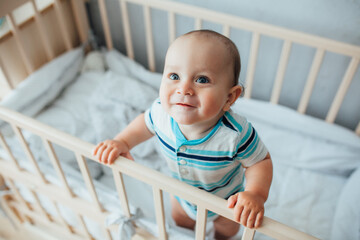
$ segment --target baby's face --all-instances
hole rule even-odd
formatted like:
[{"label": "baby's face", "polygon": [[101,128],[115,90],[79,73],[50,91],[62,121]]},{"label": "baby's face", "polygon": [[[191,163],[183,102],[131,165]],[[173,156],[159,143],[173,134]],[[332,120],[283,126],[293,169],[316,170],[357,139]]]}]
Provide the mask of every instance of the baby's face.
[{"label": "baby's face", "polygon": [[228,110],[227,102],[230,90],[233,84],[233,66],[227,50],[223,44],[216,39],[212,38],[205,39],[203,36],[191,35],[177,39],[170,47],[167,53],[162,81],[160,89],[160,100],[165,110],[177,123],[185,125],[200,124],[215,124],[224,112]]}]

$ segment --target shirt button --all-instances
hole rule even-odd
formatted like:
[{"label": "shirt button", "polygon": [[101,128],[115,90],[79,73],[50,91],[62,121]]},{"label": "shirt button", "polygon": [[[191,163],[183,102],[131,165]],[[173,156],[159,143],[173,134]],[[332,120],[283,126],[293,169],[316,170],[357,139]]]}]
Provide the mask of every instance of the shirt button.
[{"label": "shirt button", "polygon": [[185,152],[186,151],[186,147],[185,146],[181,146],[179,149],[180,152]]},{"label": "shirt button", "polygon": [[183,174],[188,174],[188,170],[184,168],[182,168],[181,170],[180,168],[180,172]]},{"label": "shirt button", "polygon": [[187,164],[187,161],[182,159],[182,160],[179,161],[180,164],[183,165]]}]

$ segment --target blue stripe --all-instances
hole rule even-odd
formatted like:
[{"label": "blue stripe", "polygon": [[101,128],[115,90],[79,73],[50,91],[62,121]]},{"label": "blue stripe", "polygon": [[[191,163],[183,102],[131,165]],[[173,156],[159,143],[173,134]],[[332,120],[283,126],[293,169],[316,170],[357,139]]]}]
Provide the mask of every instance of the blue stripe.
[{"label": "blue stripe", "polygon": [[[183,181],[190,185],[191,185],[200,189],[204,190],[208,192],[212,192],[218,189],[218,188],[222,188],[228,185],[234,178],[238,173],[240,168],[241,168],[241,164],[238,165],[238,166],[234,168],[225,175],[222,179],[217,182],[208,184],[204,184],[204,183],[200,181],[196,181],[187,179],[180,179]],[[180,180],[177,174],[178,173],[172,172],[173,177],[179,180]]]},{"label": "blue stripe", "polygon": [[153,122],[151,114],[151,108],[149,111],[149,116],[151,124],[154,125]]},{"label": "blue stripe", "polygon": [[229,112],[226,112],[225,115],[232,125],[240,132],[244,129],[243,128],[232,116]]},{"label": "blue stripe", "polygon": [[172,151],[175,152],[175,149],[167,143],[159,136],[157,132],[156,131],[156,135],[162,144]]},{"label": "blue stripe", "polygon": [[194,149],[188,148],[186,152],[198,155],[213,156],[219,156],[217,157],[224,156],[224,157],[226,156],[231,157],[235,155],[236,153],[236,151],[218,151],[204,150]]},{"label": "blue stripe", "polygon": [[256,133],[254,129],[252,127],[252,133],[249,139],[246,141],[244,145],[243,145],[238,149],[237,153],[244,151],[253,140],[255,136],[255,132]]},{"label": "blue stripe", "polygon": [[210,156],[206,156],[192,155],[184,153],[178,153],[179,158],[180,157],[184,157],[184,158],[200,160],[205,161],[233,161],[233,157],[225,157],[213,156],[215,157]]},{"label": "blue stripe", "polygon": [[249,150],[238,154],[236,157],[237,158],[242,157],[240,158],[245,159],[252,155],[257,148],[258,143],[260,140],[256,134],[256,137],[254,141],[249,145],[248,149]]},{"label": "blue stripe", "polygon": [[237,131],[231,124],[227,119],[225,114],[225,117],[223,117],[222,121],[226,127],[227,127],[235,131]]}]

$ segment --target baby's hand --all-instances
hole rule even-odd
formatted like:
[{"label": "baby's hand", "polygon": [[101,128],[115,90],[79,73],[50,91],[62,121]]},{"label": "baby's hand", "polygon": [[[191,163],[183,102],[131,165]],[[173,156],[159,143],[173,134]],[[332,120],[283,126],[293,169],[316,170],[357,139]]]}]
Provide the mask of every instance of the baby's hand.
[{"label": "baby's hand", "polygon": [[235,221],[240,222],[244,226],[250,228],[256,228],[260,227],[263,219],[264,213],[264,206],[265,200],[260,196],[252,192],[244,191],[231,196],[228,200],[228,208],[234,208],[234,215]]},{"label": "baby's hand", "polygon": [[107,140],[105,141],[100,143],[94,148],[93,153],[94,156],[97,156],[99,161],[105,164],[112,164],[120,155],[133,160],[129,152],[129,148],[127,144],[124,141],[120,140]]}]

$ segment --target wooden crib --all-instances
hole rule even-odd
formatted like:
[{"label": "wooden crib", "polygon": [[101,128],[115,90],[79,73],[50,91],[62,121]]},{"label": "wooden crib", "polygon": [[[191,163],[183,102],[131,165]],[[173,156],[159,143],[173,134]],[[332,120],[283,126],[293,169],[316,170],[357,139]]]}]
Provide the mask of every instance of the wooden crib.
[{"label": "wooden crib", "polygon": [[[83,220],[84,216],[97,222],[102,228],[107,239],[112,239],[110,232],[118,230],[115,225],[105,226],[105,220],[109,214],[101,205],[88,169],[86,159],[97,161],[91,154],[94,145],[48,126],[14,111],[0,107],[0,119],[10,124],[28,158],[36,171],[32,173],[21,168],[8,147],[5,138],[0,134],[1,147],[7,151],[11,161],[0,160],[0,178],[5,180],[6,187],[11,191],[1,197],[1,205],[10,221],[14,223],[17,229],[38,229],[43,233],[56,239],[93,239]],[[278,104],[286,69],[293,42],[317,49],[297,111],[301,113],[305,113],[325,52],[332,52],[350,57],[351,60],[326,117],[325,121],[333,123],[349,86],[358,68],[360,56],[360,47],[355,46],[237,17],[175,2],[159,0],[119,0],[126,43],[127,57],[134,58],[130,26],[127,8],[128,3],[142,5],[146,35],[146,45],[149,69],[155,71],[155,53],[152,34],[151,9],[159,9],[168,13],[169,43],[176,38],[175,15],[196,16],[194,29],[202,29],[202,21],[211,21],[223,26],[223,35],[230,36],[231,29],[241,29],[252,33],[251,46],[247,69],[245,99],[251,96],[260,40],[262,36],[270,36],[284,41],[270,102]],[[5,0],[0,3],[0,16],[6,16],[10,30],[1,37],[0,46],[10,46],[11,50],[6,50],[16,52],[11,60],[5,62],[0,53],[0,65],[5,81],[2,86],[3,89],[12,89],[26,76],[64,51],[68,51],[76,46],[87,42],[89,26],[83,1],[77,0],[55,0],[43,9],[39,10],[34,0]],[[207,209],[232,220],[234,210],[226,208],[226,200],[217,197],[127,159],[121,157],[111,167],[122,207],[125,215],[131,217],[127,196],[123,181],[123,173],[151,185],[153,190],[158,230],[158,236],[152,236],[137,227],[134,239],[167,239],[164,214],[163,192],[174,194],[198,206],[196,230],[196,239],[205,239]],[[91,203],[76,196],[70,188],[58,158],[53,148],[53,144],[59,145],[73,152],[76,157],[83,179],[92,198]],[[50,183],[46,180],[24,138],[21,130],[26,130],[41,137],[55,170],[62,183],[61,187]],[[257,229],[245,228],[242,240],[253,239],[256,231],[276,239],[316,239],[316,238],[264,216],[263,225]],[[44,57],[37,58],[30,41],[24,41],[26,23],[17,23],[12,13],[19,5],[29,2],[35,11],[28,25],[39,33],[40,44],[33,47]],[[58,213],[58,217],[48,214],[39,201],[38,194],[46,196],[54,205],[61,204],[71,209],[78,217],[79,224],[83,228],[73,228]],[[104,0],[98,0],[107,48],[112,50],[113,44]],[[42,21],[45,14],[53,14],[59,22],[61,37],[50,38],[45,28],[51,28]],[[35,202],[31,203],[25,200],[17,188],[16,182],[22,183],[33,195]],[[360,122],[354,131],[360,136]],[[11,64],[20,61],[24,64]],[[63,41],[58,42],[62,37]],[[76,28],[72,24],[73,20]]]}]

